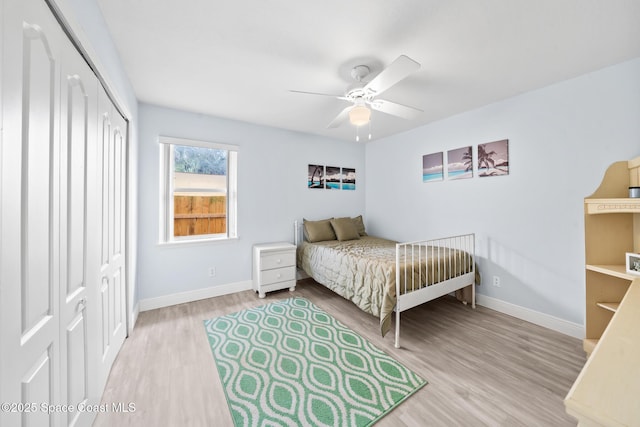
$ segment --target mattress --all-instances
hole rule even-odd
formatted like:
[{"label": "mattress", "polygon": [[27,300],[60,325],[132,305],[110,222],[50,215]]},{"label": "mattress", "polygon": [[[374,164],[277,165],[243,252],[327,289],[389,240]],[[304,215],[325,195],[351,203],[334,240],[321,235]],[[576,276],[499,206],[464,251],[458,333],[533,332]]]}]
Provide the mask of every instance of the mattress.
[{"label": "mattress", "polygon": [[[381,332],[384,336],[389,328],[391,315],[396,303],[396,242],[373,236],[363,236],[359,239],[344,241],[333,240],[313,243],[303,242],[298,249],[298,266],[316,281],[341,296],[351,301],[364,311],[380,318]],[[415,247],[413,253],[401,253],[401,270],[400,274],[401,292],[409,292],[441,281],[471,271],[471,262],[467,260],[468,254],[455,250],[430,246]]]}]

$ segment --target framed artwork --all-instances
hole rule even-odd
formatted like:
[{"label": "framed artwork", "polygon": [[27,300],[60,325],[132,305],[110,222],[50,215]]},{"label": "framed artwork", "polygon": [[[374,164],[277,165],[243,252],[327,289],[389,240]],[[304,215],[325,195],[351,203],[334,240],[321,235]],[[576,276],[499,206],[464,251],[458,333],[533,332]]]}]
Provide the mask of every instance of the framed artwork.
[{"label": "framed artwork", "polygon": [[434,154],[423,155],[423,182],[441,181],[444,177],[443,172],[443,152],[433,153]]},{"label": "framed artwork", "polygon": [[626,271],[631,274],[640,275],[640,254],[632,253],[626,253]]},{"label": "framed artwork", "polygon": [[473,161],[472,146],[447,151],[447,177],[449,180],[473,178]]},{"label": "framed artwork", "polygon": [[341,189],[341,168],[333,166],[325,166],[325,187],[328,189]]},{"label": "framed artwork", "polygon": [[342,168],[342,190],[356,190],[356,172],[355,168]]},{"label": "framed artwork", "polygon": [[477,162],[478,176],[483,177],[507,175],[509,174],[508,139],[478,145]]},{"label": "framed artwork", "polygon": [[321,188],[325,188],[324,167],[323,165],[319,165],[309,164],[308,167],[308,188],[315,188],[313,189]]}]

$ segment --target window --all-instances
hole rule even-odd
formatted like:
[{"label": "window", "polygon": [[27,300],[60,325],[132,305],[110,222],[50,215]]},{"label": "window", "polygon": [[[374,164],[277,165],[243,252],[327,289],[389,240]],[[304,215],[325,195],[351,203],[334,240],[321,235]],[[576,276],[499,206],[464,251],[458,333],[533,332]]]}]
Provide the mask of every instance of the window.
[{"label": "window", "polygon": [[167,137],[160,137],[162,181],[161,196],[162,203],[160,227],[161,242],[173,242],[233,238],[237,236],[237,146]]}]

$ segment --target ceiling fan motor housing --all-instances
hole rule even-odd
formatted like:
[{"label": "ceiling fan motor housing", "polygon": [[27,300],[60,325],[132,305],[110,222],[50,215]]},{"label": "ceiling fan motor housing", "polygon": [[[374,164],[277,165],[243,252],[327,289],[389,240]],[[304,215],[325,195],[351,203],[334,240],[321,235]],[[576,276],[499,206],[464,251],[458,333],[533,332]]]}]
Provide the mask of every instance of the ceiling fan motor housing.
[{"label": "ceiling fan motor housing", "polygon": [[351,73],[352,79],[353,77],[356,81],[360,82],[370,73],[370,69],[368,66],[364,65],[357,65],[352,69]]}]

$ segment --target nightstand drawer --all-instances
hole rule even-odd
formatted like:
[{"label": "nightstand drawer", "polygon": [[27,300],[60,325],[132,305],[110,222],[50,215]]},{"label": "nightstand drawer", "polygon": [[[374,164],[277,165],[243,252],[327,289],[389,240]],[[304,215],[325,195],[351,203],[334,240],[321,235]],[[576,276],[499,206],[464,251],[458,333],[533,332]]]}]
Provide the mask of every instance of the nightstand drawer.
[{"label": "nightstand drawer", "polygon": [[278,269],[265,270],[260,272],[260,284],[265,285],[281,282],[295,280],[296,273],[295,266],[288,266],[290,267],[276,268]]},{"label": "nightstand drawer", "polygon": [[284,251],[282,252],[278,252],[266,253],[262,255],[261,260],[261,270],[267,270],[279,268],[284,267],[295,266],[296,261],[295,258],[295,251]]}]

